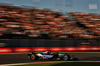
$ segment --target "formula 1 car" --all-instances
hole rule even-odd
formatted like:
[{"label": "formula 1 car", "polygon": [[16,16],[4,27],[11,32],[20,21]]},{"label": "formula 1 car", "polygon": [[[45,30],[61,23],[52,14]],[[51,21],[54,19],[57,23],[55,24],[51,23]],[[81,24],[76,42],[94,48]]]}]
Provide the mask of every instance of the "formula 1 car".
[{"label": "formula 1 car", "polygon": [[57,53],[52,53],[50,50],[48,51],[37,53],[35,53],[32,51],[28,53],[28,57],[33,61],[40,59],[44,59],[55,60],[65,60],[66,61],[73,60],[74,61],[79,59],[74,56],[67,53],[63,54],[56,52]]}]

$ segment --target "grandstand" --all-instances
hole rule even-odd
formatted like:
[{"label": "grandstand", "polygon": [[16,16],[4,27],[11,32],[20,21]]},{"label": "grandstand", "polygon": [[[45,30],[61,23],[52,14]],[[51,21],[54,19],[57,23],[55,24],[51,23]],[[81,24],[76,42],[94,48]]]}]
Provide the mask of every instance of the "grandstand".
[{"label": "grandstand", "polygon": [[[43,9],[35,8],[25,8],[24,6],[24,8],[11,5],[2,5],[1,3],[0,8],[0,38],[2,39],[6,38],[11,39],[20,39],[18,38],[23,39],[29,38],[36,39],[92,39],[99,38],[100,34],[99,29],[99,21],[98,23],[100,16],[100,15],[93,15],[77,13],[70,13],[70,15],[79,21],[82,21],[78,23],[85,25],[84,26],[80,26],[77,22],[76,20],[71,20],[66,17],[69,15],[65,16],[61,13],[62,12],[56,11]],[[90,35],[91,31],[95,32],[92,35],[91,33]],[[95,18],[96,19],[91,19],[91,18]],[[88,27],[86,28],[83,27]],[[92,21],[94,22],[91,22]]]},{"label": "grandstand", "polygon": [[100,15],[94,14],[80,13],[70,12],[70,14],[73,18],[77,20],[79,24],[83,25],[85,27],[90,31],[95,32],[93,33],[97,36],[100,36]]}]

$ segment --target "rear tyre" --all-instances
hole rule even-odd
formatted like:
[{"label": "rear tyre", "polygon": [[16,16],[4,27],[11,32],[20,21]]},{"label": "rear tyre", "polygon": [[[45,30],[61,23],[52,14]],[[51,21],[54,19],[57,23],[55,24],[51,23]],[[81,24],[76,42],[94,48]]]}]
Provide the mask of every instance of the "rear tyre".
[{"label": "rear tyre", "polygon": [[30,57],[30,58],[32,61],[37,60],[36,54],[32,54]]}]

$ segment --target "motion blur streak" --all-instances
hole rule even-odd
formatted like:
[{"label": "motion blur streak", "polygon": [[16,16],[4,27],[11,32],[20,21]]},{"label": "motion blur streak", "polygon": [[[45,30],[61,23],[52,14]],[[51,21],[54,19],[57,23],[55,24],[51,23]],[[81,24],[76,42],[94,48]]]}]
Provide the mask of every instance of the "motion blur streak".
[{"label": "motion blur streak", "polygon": [[59,51],[100,51],[100,47],[31,47],[33,48],[27,47],[21,47],[19,48],[0,48],[0,53],[22,53],[32,51],[36,52],[40,52],[50,50],[54,52]]}]

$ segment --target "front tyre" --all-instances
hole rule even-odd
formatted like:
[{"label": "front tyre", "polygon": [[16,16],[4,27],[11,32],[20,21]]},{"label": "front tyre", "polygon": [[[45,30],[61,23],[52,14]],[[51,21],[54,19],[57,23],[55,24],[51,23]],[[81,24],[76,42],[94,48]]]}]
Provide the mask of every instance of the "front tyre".
[{"label": "front tyre", "polygon": [[69,59],[68,55],[66,53],[63,57],[63,60],[68,61]]}]

